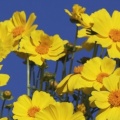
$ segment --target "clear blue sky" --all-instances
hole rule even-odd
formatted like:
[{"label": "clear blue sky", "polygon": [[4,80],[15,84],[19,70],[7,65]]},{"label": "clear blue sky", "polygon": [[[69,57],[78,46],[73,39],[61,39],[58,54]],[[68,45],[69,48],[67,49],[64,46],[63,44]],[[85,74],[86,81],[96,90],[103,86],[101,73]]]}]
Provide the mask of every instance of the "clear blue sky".
[{"label": "clear blue sky", "polygon": [[[38,24],[38,29],[40,29],[44,30],[47,34],[51,35],[58,34],[60,35],[62,39],[66,39],[70,41],[72,41],[74,40],[75,30],[75,25],[71,24],[68,16],[64,11],[65,8],[70,10],[71,12],[73,4],[78,4],[83,6],[87,8],[86,12],[89,14],[97,10],[102,8],[106,8],[111,14],[113,10],[120,10],[120,0],[1,0],[0,3],[0,21],[3,21],[10,18],[15,11],[20,11],[24,10],[28,16],[33,12],[35,13],[37,17],[35,23]],[[15,54],[12,53],[2,62],[4,66],[3,65],[2,73],[4,73],[9,74],[11,78],[10,79],[7,86],[3,87],[1,87],[2,90],[6,90],[7,89],[12,91],[13,96],[15,96],[15,99],[13,100],[16,100],[18,96],[19,96],[26,93],[26,86],[25,88],[26,82],[26,67],[23,63],[23,60],[17,57]],[[77,54],[79,60],[84,53],[84,51],[80,53],[82,54]],[[80,41],[78,41],[78,43],[79,45]]]}]

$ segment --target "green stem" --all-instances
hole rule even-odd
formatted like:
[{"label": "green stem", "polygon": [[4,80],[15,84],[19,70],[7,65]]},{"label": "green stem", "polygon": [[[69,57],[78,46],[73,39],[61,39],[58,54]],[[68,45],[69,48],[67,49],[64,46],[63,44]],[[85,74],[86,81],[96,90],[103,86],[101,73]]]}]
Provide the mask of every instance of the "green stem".
[{"label": "green stem", "polygon": [[94,57],[96,57],[98,49],[97,41],[95,41],[93,53],[92,59]]},{"label": "green stem", "polygon": [[55,72],[54,71],[55,75],[57,73],[58,65],[58,60],[56,63]]},{"label": "green stem", "polygon": [[[72,52],[71,61],[70,62],[70,66],[69,73],[73,72],[72,71],[73,62],[74,58],[74,52]],[[76,32],[74,41],[73,46],[74,44],[74,48],[77,42],[77,37],[78,31],[78,27],[76,27]]]},{"label": "green stem", "polygon": [[101,48],[100,57],[101,58],[102,58],[104,50],[104,48]]},{"label": "green stem", "polygon": [[27,95],[30,96],[30,71],[29,58],[27,58]]},{"label": "green stem", "polygon": [[2,118],[3,114],[4,104],[5,106],[6,99],[4,99],[2,105],[0,114],[0,118]]},{"label": "green stem", "polygon": [[66,65],[67,57],[66,55],[63,63],[62,74],[62,79],[65,77],[66,73]]},{"label": "green stem", "polygon": [[75,107],[77,111],[78,102],[79,102],[80,91],[79,89],[77,96],[76,104]]},{"label": "green stem", "polygon": [[[44,69],[44,65],[41,66],[40,77],[40,92],[43,88],[43,81]],[[43,64],[44,64],[44,63],[43,62]]]}]

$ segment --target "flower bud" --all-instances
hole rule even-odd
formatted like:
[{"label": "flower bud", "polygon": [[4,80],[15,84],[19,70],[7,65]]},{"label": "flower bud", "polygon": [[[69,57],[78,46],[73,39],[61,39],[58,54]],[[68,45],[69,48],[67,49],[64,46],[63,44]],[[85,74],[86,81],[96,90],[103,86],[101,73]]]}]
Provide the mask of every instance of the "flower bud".
[{"label": "flower bud", "polygon": [[55,90],[58,84],[56,81],[52,80],[48,83],[50,83],[50,88],[48,89],[52,89]]},{"label": "flower bud", "polygon": [[6,99],[10,99],[12,95],[11,91],[7,90],[3,91],[3,98]]},{"label": "flower bud", "polygon": [[84,104],[82,103],[83,104],[78,104],[77,109],[77,111],[79,111],[83,113],[84,115],[86,112],[86,108]]},{"label": "flower bud", "polygon": [[69,42],[69,43],[66,44],[65,47],[67,53],[70,53],[74,51],[74,45],[73,44]]},{"label": "flower bud", "polygon": [[45,81],[54,80],[55,78],[55,74],[47,72],[45,74],[44,72],[43,80]]}]

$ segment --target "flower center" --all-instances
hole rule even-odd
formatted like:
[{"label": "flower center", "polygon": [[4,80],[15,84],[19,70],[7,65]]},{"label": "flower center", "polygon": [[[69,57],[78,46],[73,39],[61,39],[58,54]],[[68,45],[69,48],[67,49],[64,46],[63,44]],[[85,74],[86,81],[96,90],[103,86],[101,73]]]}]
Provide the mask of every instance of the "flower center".
[{"label": "flower center", "polygon": [[109,96],[108,101],[111,105],[115,107],[120,106],[120,90],[115,90],[117,91],[112,91]]},{"label": "flower center", "polygon": [[120,30],[115,29],[111,29],[111,31],[109,33],[109,37],[115,42],[120,42]]},{"label": "flower center", "polygon": [[96,80],[101,83],[102,83],[104,77],[108,77],[109,75],[106,73],[102,73],[98,74],[98,75]]},{"label": "flower center", "polygon": [[49,49],[49,46],[44,44],[40,44],[40,45],[35,48],[37,49],[35,49],[37,53],[42,54],[47,54]]},{"label": "flower center", "polygon": [[74,73],[77,74],[81,73],[81,72],[83,69],[83,65],[78,66],[76,67],[75,65],[74,69]]},{"label": "flower center", "polygon": [[40,108],[36,107],[33,107],[29,109],[28,112],[28,116],[33,117],[34,118],[36,113],[40,111]]},{"label": "flower center", "polygon": [[18,26],[20,27],[15,27],[17,28],[13,29],[12,33],[14,38],[20,35],[24,32],[24,27],[22,26]]}]

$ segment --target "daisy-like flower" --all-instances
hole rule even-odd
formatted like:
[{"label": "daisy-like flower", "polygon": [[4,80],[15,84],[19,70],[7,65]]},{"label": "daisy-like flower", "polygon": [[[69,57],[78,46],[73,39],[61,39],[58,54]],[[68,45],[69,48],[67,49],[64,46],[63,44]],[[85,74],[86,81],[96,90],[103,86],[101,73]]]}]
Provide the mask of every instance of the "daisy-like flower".
[{"label": "daisy-like flower", "polygon": [[[9,75],[5,74],[0,74],[0,86],[2,86],[6,85],[10,77]],[[0,65],[0,71],[2,69],[2,65]]]},{"label": "daisy-like flower", "polygon": [[83,70],[83,66],[85,65],[79,65],[81,66],[74,67],[74,73],[72,74],[67,75],[64,79],[60,81],[60,82],[57,86],[56,90],[57,94],[60,94],[61,95],[65,93],[72,93],[75,91],[73,90],[78,90],[82,88],[85,88],[87,84],[87,88],[88,86],[91,87],[92,87],[92,83],[91,82],[85,81],[82,79],[81,78],[81,71]]},{"label": "daisy-like flower", "polygon": [[119,118],[120,114],[120,77],[115,75],[112,75],[108,77],[103,80],[103,85],[105,86],[106,90],[102,91],[94,91],[93,90],[92,95],[89,99],[91,104],[94,103],[96,107],[98,107],[100,110],[97,115],[96,118],[96,120],[120,120],[120,116]]},{"label": "daisy-like flower", "polygon": [[[111,17],[110,15],[106,9],[102,9],[100,10],[99,10],[92,14],[92,17],[94,21],[94,26],[93,24],[92,31],[93,31],[98,34],[94,36],[89,36],[90,38],[86,41],[89,43],[96,41],[97,41],[97,44],[100,44],[103,48],[107,48],[108,55],[112,58],[120,58],[120,22],[119,24],[120,16],[120,12],[116,10],[114,11],[113,12]],[[81,34],[83,33],[78,33]]]},{"label": "daisy-like flower", "polygon": [[[110,58],[106,57],[105,57],[102,59],[98,57],[94,57],[96,58],[93,58],[89,60],[85,63],[82,71],[81,72],[82,78],[86,81],[88,81],[92,83],[92,87],[97,90],[100,90],[103,86],[103,79],[111,75],[112,74],[114,74],[118,76],[120,75],[120,68],[115,69],[116,65],[116,61]],[[87,88],[87,83],[86,86]]]},{"label": "daisy-like flower", "polygon": [[52,104],[56,101],[50,96],[50,94],[43,91],[36,91],[33,93],[32,100],[26,95],[24,95],[20,96],[16,102],[14,102],[14,104],[13,111],[12,111],[14,115],[13,116],[14,119],[21,120],[33,120],[35,119],[35,115],[36,113],[41,111],[50,104]]},{"label": "daisy-like flower", "polygon": [[65,54],[64,49],[65,51],[64,46],[65,44],[69,42],[66,40],[62,40],[59,35],[49,36],[41,30],[36,30],[31,33],[31,39],[28,37],[24,37],[24,41],[23,38],[20,45],[21,46],[21,50],[22,48],[24,53],[25,52],[31,55],[29,55],[29,60],[33,61],[34,63],[38,65],[42,65],[45,59],[46,60],[51,60],[55,61],[64,56]]},{"label": "daisy-like flower", "polygon": [[86,8],[83,7],[77,4],[74,4],[72,8],[72,12],[71,12],[67,9],[65,9],[65,12],[70,16],[70,20],[73,22],[78,23],[75,25],[79,26],[83,26],[87,28],[88,28],[93,25],[93,21],[92,20],[89,16],[89,15],[85,13]]},{"label": "daisy-like flower", "polygon": [[21,38],[25,36],[25,35],[30,36],[30,33],[37,28],[37,25],[32,25],[36,18],[35,14],[33,13],[31,13],[27,21],[26,19],[26,15],[24,11],[19,12],[17,11],[15,12],[14,12],[10,20],[8,20],[7,24],[9,33],[12,34],[15,42],[14,45],[16,48],[15,50],[19,49],[18,48],[18,44]]},{"label": "daisy-like flower", "polygon": [[65,11],[70,17],[70,19],[75,20],[79,20],[81,16],[80,15],[85,12],[86,8],[83,7],[77,4],[74,4],[72,8],[72,12],[71,12],[67,9],[65,9]]},{"label": "daisy-like flower", "polygon": [[13,47],[13,39],[12,35],[8,34],[7,28],[5,23],[4,22],[0,22],[0,34],[1,32],[0,37],[0,62],[2,62],[2,60],[6,58],[8,54],[12,51]]},{"label": "daisy-like flower", "polygon": [[42,111],[37,113],[36,112],[36,116],[35,120],[85,120],[85,117],[84,117],[82,112],[78,112],[74,113],[74,108],[72,103],[64,102],[61,103],[57,102],[57,103],[50,105]]}]

